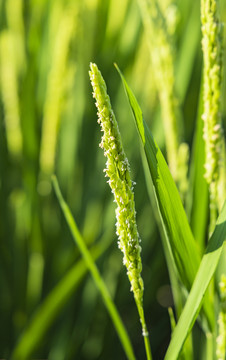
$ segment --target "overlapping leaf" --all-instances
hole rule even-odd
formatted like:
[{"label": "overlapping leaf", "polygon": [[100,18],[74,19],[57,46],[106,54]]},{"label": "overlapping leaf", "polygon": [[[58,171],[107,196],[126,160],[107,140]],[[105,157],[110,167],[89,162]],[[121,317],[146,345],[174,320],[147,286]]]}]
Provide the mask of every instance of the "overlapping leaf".
[{"label": "overlapping leaf", "polygon": [[[128,85],[120,70],[116,67],[119,72],[125,88],[134,116],[137,128],[142,141],[152,179],[160,215],[162,222],[173,257],[178,273],[183,284],[190,290],[196,275],[201,259],[200,253],[191,231],[178,191],[169,170],[165,160],[146,123],[143,119],[141,110],[134,95]],[[208,322],[211,329],[214,321],[209,302],[207,297],[203,305]]]},{"label": "overlapping leaf", "polygon": [[178,323],[173,333],[171,341],[164,360],[176,360],[184,342],[192,326],[198,315],[203,299],[204,295],[212,277],[215,271],[223,248],[223,246],[226,241],[226,201],[222,210],[219,217],[214,231],[210,239],[207,247],[206,252],[202,259],[200,266],[193,285],[187,301]]}]

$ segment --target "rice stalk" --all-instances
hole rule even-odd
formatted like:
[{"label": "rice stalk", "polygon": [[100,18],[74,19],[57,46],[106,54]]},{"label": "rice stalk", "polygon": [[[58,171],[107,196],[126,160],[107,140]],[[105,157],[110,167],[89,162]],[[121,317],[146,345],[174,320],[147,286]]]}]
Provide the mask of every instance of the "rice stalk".
[{"label": "rice stalk", "polygon": [[137,228],[136,221],[136,216],[134,200],[133,185],[130,175],[129,164],[125,155],[118,126],[113,112],[105,83],[100,72],[95,64],[91,63],[89,75],[93,89],[93,95],[96,101],[96,106],[98,110],[98,123],[100,124],[103,134],[100,146],[104,151],[104,154],[107,158],[106,168],[104,171],[109,179],[108,182],[114,196],[114,200],[117,204],[116,213],[117,220],[116,225],[118,239],[118,246],[124,255],[123,262],[127,269],[127,273],[138,311],[142,327],[142,332],[144,337],[147,359],[151,359],[151,352],[148,335],[143,306],[143,292],[144,288],[141,273],[142,269],[140,239]]},{"label": "rice stalk", "polygon": [[167,155],[170,169],[174,179],[179,186],[178,175],[178,150],[181,139],[181,115],[179,107],[179,103],[175,91],[175,81],[174,66],[173,45],[171,33],[173,32],[173,23],[175,23],[175,18],[172,22],[172,16],[166,20],[162,11],[166,12],[169,4],[162,3],[162,9],[157,1],[139,0],[138,2],[140,6],[141,13],[148,40],[151,60],[153,68],[153,73],[160,101],[162,117],[164,127]]}]

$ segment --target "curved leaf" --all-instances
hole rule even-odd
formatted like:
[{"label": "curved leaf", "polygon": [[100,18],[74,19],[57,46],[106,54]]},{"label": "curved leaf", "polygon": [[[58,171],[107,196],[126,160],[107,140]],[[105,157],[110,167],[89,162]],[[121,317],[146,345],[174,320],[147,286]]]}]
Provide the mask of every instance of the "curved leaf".
[{"label": "curved leaf", "polygon": [[200,266],[193,285],[185,306],[178,323],[173,333],[172,338],[165,357],[165,360],[176,360],[182,347],[185,340],[190,331],[192,326],[198,315],[200,308],[202,304],[203,298],[211,279],[213,276],[217,266],[222,250],[223,246],[226,241],[226,200],[224,206],[220,214],[214,231],[210,239],[207,247],[206,252],[202,259]]},{"label": "curved leaf", "polygon": [[[189,291],[190,290],[199,266],[201,259],[198,247],[195,241],[184,209],[177,189],[166,162],[147,125],[143,119],[141,110],[133,93],[126,82],[126,81],[116,64],[116,67],[121,77],[133,112],[137,128],[141,138],[152,179],[159,211],[168,242],[180,279]],[[207,298],[204,304],[205,311],[210,327],[213,327],[214,320],[210,305]]]}]

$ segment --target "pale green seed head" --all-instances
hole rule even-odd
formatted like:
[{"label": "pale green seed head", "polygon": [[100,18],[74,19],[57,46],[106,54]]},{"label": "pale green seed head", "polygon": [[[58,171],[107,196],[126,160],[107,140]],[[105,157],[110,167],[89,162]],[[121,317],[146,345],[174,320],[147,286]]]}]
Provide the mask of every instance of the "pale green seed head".
[{"label": "pale green seed head", "polygon": [[[218,17],[217,0],[202,0],[201,5],[202,35],[202,42],[204,66],[204,91],[203,95],[204,103],[204,112],[202,116],[204,123],[204,136],[206,157],[205,164],[205,176],[208,183],[209,184],[218,180],[219,175],[219,171],[221,151],[221,144],[222,134],[220,114],[221,73],[222,57],[222,29]],[[216,193],[212,195],[216,197]]]},{"label": "pale green seed head", "polygon": [[118,240],[118,245],[124,255],[123,262],[127,269],[127,273],[131,284],[131,290],[133,291],[136,302],[141,305],[143,300],[143,282],[141,276],[142,267],[140,254],[141,249],[139,244],[140,240],[137,228],[133,189],[133,185],[130,174],[129,164],[124,152],[118,125],[115,118],[107,92],[106,85],[100,72],[95,64],[91,63],[89,73],[91,82],[93,89],[93,95],[96,100],[96,104],[98,111],[98,123],[100,124],[103,134],[100,146],[104,150],[104,154],[107,159],[105,173],[108,178],[108,182],[114,195],[115,201],[117,205],[116,212],[116,225]]}]

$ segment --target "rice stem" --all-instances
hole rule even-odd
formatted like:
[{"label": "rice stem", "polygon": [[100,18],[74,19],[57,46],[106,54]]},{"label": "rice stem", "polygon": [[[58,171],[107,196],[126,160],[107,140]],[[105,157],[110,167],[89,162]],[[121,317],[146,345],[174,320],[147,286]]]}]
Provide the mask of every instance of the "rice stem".
[{"label": "rice stem", "polygon": [[91,63],[89,75],[93,89],[93,95],[96,100],[96,104],[98,111],[98,123],[100,124],[103,135],[100,147],[104,149],[104,154],[107,158],[106,168],[104,171],[109,179],[108,182],[114,195],[114,201],[117,203],[116,214],[117,221],[116,226],[118,238],[118,246],[124,255],[123,262],[127,269],[127,273],[131,286],[131,290],[133,293],[140,318],[146,351],[147,359],[152,359],[147,328],[144,315],[143,304],[143,281],[141,275],[142,265],[140,253],[141,252],[140,241],[136,223],[136,215],[134,201],[133,184],[130,175],[129,164],[125,155],[118,126],[112,109],[105,82],[96,64]]}]

